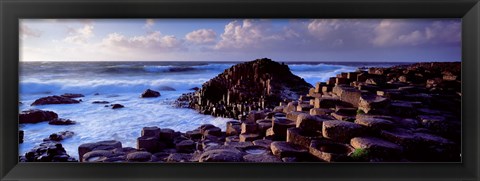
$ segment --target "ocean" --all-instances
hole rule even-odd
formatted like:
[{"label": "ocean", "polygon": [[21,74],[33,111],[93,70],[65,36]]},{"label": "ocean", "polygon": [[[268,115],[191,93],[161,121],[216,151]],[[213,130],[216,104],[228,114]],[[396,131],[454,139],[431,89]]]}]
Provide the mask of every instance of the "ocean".
[{"label": "ocean", "polygon": [[[54,111],[62,118],[72,119],[78,124],[65,126],[50,125],[46,122],[20,125],[20,129],[25,131],[24,143],[19,144],[19,154],[22,155],[40,143],[51,134],[63,131],[73,131],[76,135],[61,142],[69,155],[78,158],[78,145],[85,143],[96,142],[104,140],[116,140],[121,141],[124,147],[136,147],[136,138],[140,136],[142,128],[148,126],[157,126],[161,128],[169,128],[183,132],[192,130],[203,124],[212,124],[225,130],[225,123],[231,119],[225,118],[216,118],[211,116],[199,114],[193,109],[179,108],[173,107],[173,102],[183,93],[191,92],[193,87],[200,87],[205,82],[226,70],[237,62],[20,62],[19,100],[20,100],[19,110],[39,109]],[[354,71],[359,67],[386,67],[407,63],[329,62],[301,62],[287,63],[293,73],[303,78],[309,83],[313,85],[317,82],[324,81],[338,73]],[[66,93],[77,93],[85,95],[80,104],[52,105],[30,106],[36,99],[51,95],[60,95]],[[157,98],[140,98],[141,93],[148,88],[161,92],[161,96]],[[125,108],[112,110],[101,104],[92,104],[93,101],[105,101],[122,104]]]}]

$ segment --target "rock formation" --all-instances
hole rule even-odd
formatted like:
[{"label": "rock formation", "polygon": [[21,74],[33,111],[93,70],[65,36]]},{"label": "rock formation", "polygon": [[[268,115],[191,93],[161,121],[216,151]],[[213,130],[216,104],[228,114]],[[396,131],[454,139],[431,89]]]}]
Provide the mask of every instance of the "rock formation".
[{"label": "rock formation", "polygon": [[286,100],[296,100],[300,95],[308,93],[308,89],[312,86],[299,77],[291,73],[290,69],[287,65],[278,63],[266,58],[238,64],[227,69],[219,75],[203,84],[201,88],[193,93],[183,95],[178,100],[180,106],[193,108],[202,113],[225,117],[236,118],[253,110],[272,108],[280,102]]}]

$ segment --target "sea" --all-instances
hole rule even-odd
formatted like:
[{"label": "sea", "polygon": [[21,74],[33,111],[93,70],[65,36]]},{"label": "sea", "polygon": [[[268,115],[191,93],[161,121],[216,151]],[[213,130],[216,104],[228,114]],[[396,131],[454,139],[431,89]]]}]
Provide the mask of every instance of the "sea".
[{"label": "sea", "polygon": [[[73,125],[50,125],[46,122],[31,124],[20,124],[19,129],[24,130],[24,143],[19,144],[19,154],[23,155],[37,145],[41,143],[44,138],[48,138],[50,134],[62,131],[73,131],[76,135],[61,142],[69,155],[78,158],[78,145],[106,140],[116,140],[121,141],[124,147],[136,147],[136,138],[140,136],[143,127],[154,126],[185,132],[194,129],[203,124],[212,124],[225,130],[226,122],[232,120],[228,118],[221,118],[200,114],[192,109],[175,107],[173,103],[183,93],[192,92],[192,88],[199,87],[205,82],[221,73],[226,69],[240,62],[107,62],[55,62],[20,62],[19,102],[19,111],[33,109],[50,110],[58,114],[60,118],[65,118],[78,122]],[[309,83],[313,85],[317,82],[323,81],[342,72],[354,71],[361,67],[386,67],[408,63],[399,62],[285,62],[293,73],[303,78]],[[74,93],[86,95],[79,104],[50,105],[30,106],[38,98],[53,95],[60,95],[65,93]],[[160,92],[161,96],[157,98],[140,98],[141,93],[147,89],[152,89]],[[126,108],[112,109],[100,104],[92,104],[93,101],[104,101],[121,104]]]}]

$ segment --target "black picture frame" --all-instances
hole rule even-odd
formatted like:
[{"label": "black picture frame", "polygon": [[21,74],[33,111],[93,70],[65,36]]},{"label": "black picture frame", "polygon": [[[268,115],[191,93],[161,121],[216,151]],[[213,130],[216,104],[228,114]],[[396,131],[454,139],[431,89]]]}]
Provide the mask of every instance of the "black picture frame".
[{"label": "black picture frame", "polygon": [[[480,4],[478,0],[303,0],[298,1],[264,0],[247,0],[243,1],[231,0],[165,0],[159,1],[143,0],[139,1],[131,0],[116,1],[102,0],[0,0],[0,54],[1,58],[0,67],[0,180],[7,180],[213,180],[388,180],[479,180],[479,129],[479,115],[480,25]],[[462,163],[333,163],[329,164],[315,163],[268,164],[238,163],[184,164],[178,163],[164,164],[136,163],[120,164],[38,163],[18,164],[18,94],[19,20],[23,18],[462,18]]]}]

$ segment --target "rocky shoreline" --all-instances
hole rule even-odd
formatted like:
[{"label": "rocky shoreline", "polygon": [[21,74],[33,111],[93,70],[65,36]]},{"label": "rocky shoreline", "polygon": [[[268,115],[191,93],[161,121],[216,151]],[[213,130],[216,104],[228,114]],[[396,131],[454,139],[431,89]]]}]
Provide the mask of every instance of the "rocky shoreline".
[{"label": "rocky shoreline", "polygon": [[[325,82],[318,82],[314,87],[291,73],[287,66],[268,59],[260,59],[233,66],[206,83],[193,93],[185,94],[179,98],[176,104],[181,107],[193,108],[203,114],[237,119],[226,124],[225,132],[213,125],[205,124],[193,130],[182,133],[168,128],[144,127],[141,131],[141,136],[137,138],[137,148],[123,147],[121,142],[113,140],[81,144],[78,149],[79,162],[442,162],[461,161],[461,63],[421,63],[383,68],[360,69],[355,72],[346,72],[330,78]],[[36,148],[20,157],[20,161],[77,161],[67,154],[59,141],[73,135],[73,131],[52,135]],[[22,112],[19,117],[29,116],[36,119],[23,118],[23,123],[28,123],[61,119],[54,113],[38,110]],[[61,96],[41,100],[50,100],[56,104],[62,99],[67,103],[75,103],[69,97]],[[148,89],[143,95],[147,97],[161,95]],[[27,134],[22,131],[19,135]]]}]

